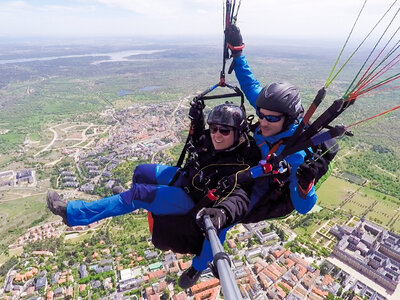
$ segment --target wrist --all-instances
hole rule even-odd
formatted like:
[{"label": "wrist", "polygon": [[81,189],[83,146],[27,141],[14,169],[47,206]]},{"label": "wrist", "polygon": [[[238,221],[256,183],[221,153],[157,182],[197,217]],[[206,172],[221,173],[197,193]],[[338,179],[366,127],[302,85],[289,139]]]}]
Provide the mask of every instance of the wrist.
[{"label": "wrist", "polygon": [[307,185],[298,183],[298,187],[299,195],[303,198],[305,198],[309,192],[310,192],[314,185],[315,181],[315,179],[314,179]]},{"label": "wrist", "polygon": [[232,56],[234,59],[240,57],[242,55],[242,51],[241,50],[239,51],[235,51],[233,52],[232,50]]}]

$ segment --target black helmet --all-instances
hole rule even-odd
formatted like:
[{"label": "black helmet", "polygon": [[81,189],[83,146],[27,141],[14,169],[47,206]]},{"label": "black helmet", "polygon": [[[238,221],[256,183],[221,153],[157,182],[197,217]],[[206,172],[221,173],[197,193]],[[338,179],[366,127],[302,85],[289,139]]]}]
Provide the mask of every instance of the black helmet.
[{"label": "black helmet", "polygon": [[257,98],[256,103],[256,107],[267,109],[273,111],[280,112],[288,116],[289,122],[291,123],[299,119],[302,115],[304,111],[301,102],[299,91],[297,88],[289,83],[273,83],[268,86],[263,88]]},{"label": "black helmet", "polygon": [[208,116],[207,124],[216,124],[228,126],[232,127],[238,131],[242,131],[246,126],[246,119],[245,114],[241,107],[228,102],[214,107]]}]

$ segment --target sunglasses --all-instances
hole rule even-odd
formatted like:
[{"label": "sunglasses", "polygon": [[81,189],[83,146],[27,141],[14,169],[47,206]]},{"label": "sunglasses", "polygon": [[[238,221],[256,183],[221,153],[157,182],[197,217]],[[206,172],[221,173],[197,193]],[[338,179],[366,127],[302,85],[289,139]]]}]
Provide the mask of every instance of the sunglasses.
[{"label": "sunglasses", "polygon": [[210,125],[209,128],[210,128],[210,132],[213,134],[215,134],[219,131],[223,136],[228,136],[232,130],[231,128],[218,126],[216,125]]},{"label": "sunglasses", "polygon": [[283,115],[277,115],[279,116],[271,115],[265,115],[259,111],[257,111],[257,116],[261,119],[259,120],[265,119],[269,122],[273,123],[278,122],[285,116]]}]

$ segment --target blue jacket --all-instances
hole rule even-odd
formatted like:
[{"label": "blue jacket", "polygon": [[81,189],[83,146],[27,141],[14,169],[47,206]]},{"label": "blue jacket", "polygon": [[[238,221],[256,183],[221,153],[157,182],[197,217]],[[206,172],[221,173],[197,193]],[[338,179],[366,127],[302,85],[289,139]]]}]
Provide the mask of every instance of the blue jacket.
[{"label": "blue jacket", "polygon": [[[315,204],[317,199],[314,186],[306,196],[301,197],[298,191],[298,187],[296,175],[297,168],[304,162],[304,158],[307,154],[303,151],[300,151],[286,157],[285,160],[292,166],[292,171],[288,180],[289,184],[290,195],[291,201],[295,209],[300,213],[304,214],[311,210]],[[241,56],[235,59],[235,73],[241,88],[250,104],[256,109],[256,100],[262,88],[258,80],[255,79],[244,56]],[[292,124],[287,130],[276,135],[268,137],[263,137],[258,127],[254,134],[254,138],[262,153],[262,157],[266,158],[271,146],[272,146],[281,139],[292,135],[297,127],[297,124]],[[270,185],[270,181],[262,177],[257,179],[252,192],[250,206],[251,210],[269,190]],[[277,155],[282,152],[285,145],[281,144],[276,152]]]}]

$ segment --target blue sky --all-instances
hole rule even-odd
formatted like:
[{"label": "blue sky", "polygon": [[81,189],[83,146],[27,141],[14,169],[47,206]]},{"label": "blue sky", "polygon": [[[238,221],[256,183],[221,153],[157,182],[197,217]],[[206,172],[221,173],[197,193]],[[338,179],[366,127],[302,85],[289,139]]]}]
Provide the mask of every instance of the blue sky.
[{"label": "blue sky", "polygon": [[[222,31],[222,0],[62,0],[44,0],[16,1],[0,0],[0,38],[15,37],[120,37],[141,35],[146,36],[174,35],[175,36],[220,35]],[[301,38],[345,38],[364,0],[242,0],[238,24],[246,36],[290,38],[294,37]],[[360,30],[370,28],[393,0],[369,0],[364,14],[360,22]]]}]

